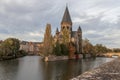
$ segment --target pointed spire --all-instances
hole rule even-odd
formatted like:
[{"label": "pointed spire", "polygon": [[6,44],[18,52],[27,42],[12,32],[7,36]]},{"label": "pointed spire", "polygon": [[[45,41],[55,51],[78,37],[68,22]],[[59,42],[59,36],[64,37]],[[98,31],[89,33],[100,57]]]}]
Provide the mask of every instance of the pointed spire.
[{"label": "pointed spire", "polygon": [[58,27],[56,30],[56,34],[59,33]]},{"label": "pointed spire", "polygon": [[68,23],[72,24],[72,22],[69,12],[67,5],[62,19],[61,24],[64,22],[68,22]]},{"label": "pointed spire", "polygon": [[80,26],[78,28],[78,32],[82,32],[82,30]]}]

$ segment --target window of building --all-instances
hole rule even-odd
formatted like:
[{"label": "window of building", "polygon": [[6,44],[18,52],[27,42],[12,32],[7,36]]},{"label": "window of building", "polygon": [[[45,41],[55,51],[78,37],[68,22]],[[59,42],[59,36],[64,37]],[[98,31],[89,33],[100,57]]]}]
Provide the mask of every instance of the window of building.
[{"label": "window of building", "polygon": [[63,30],[65,27],[66,26],[63,26]]},{"label": "window of building", "polygon": [[67,26],[67,29],[69,29],[69,26]]}]

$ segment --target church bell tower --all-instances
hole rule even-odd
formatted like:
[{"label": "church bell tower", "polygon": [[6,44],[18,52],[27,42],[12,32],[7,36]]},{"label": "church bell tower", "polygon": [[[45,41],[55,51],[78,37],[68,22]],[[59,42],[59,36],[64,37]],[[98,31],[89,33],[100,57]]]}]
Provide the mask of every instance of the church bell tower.
[{"label": "church bell tower", "polygon": [[66,8],[61,22],[61,31],[63,31],[65,29],[70,30],[68,31],[72,32],[72,22],[69,12],[67,5]]}]

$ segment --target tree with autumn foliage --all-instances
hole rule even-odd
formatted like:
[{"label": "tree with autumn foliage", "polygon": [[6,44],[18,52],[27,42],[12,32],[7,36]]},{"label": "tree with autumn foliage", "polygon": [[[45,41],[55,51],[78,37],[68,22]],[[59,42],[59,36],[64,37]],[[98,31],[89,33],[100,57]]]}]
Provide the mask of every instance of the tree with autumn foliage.
[{"label": "tree with autumn foliage", "polygon": [[52,54],[53,50],[53,38],[51,32],[51,26],[52,25],[48,24],[47,23],[45,32],[44,37],[43,45],[44,44],[43,48],[44,46],[43,51],[44,55],[47,56],[51,54]]},{"label": "tree with autumn foliage", "polygon": [[97,54],[101,54],[106,53],[108,52],[108,48],[105,46],[101,44],[96,44],[94,47]]},{"label": "tree with autumn foliage", "polygon": [[83,53],[86,54],[92,53],[93,45],[90,43],[88,39],[85,39],[83,45]]},{"label": "tree with autumn foliage", "polygon": [[89,41],[90,40],[86,39],[83,41],[83,51],[82,51],[84,58],[86,54],[89,54],[94,57],[96,56],[96,53],[94,47]]},{"label": "tree with autumn foliage", "polygon": [[20,43],[18,39],[14,38],[9,38],[5,40],[1,43],[0,48],[0,53],[1,57],[4,56],[15,56],[15,58],[18,52],[19,54]]},{"label": "tree with autumn foliage", "polygon": [[75,46],[73,42],[70,42],[69,45],[69,59],[74,59],[75,53],[76,51]]},{"label": "tree with autumn foliage", "polygon": [[69,29],[68,31],[66,27],[65,30],[64,28],[62,32],[63,34],[63,42],[67,47],[69,43],[70,36],[69,33],[70,35],[70,33]]}]

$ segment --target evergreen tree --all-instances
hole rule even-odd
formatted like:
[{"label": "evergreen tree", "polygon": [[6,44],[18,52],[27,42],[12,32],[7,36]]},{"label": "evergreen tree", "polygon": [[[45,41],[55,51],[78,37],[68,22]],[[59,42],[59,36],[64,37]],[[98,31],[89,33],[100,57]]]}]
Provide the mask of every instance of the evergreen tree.
[{"label": "evergreen tree", "polygon": [[54,48],[54,54],[58,56],[59,56],[63,55],[61,53],[61,47],[58,41],[57,41]]},{"label": "evergreen tree", "polygon": [[61,49],[61,54],[64,55],[68,55],[69,51],[68,52],[68,47],[64,44],[62,44],[60,45]]},{"label": "evergreen tree", "polygon": [[53,50],[55,55],[59,56],[64,55],[68,55],[69,52],[67,46],[65,44],[61,44],[57,41],[55,45],[54,50]]}]

